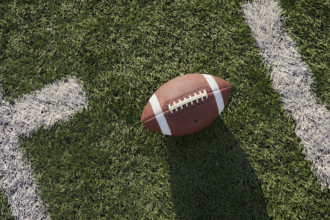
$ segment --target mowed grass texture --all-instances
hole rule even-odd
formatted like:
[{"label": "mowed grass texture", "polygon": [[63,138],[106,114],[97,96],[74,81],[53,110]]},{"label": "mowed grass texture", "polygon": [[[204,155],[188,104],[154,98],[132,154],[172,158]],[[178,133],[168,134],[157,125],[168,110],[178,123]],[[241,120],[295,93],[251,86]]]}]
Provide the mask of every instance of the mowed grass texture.
[{"label": "mowed grass texture", "polygon": [[[89,109],[75,116],[69,122],[56,125],[49,129],[40,129],[29,138],[22,138],[21,146],[31,162],[40,185],[42,198],[52,219],[263,219],[274,218],[325,219],[329,218],[330,203],[329,190],[322,191],[302,153],[302,147],[294,133],[294,123],[282,109],[279,95],[273,92],[266,68],[242,16],[241,6],[245,1],[111,1],[72,1],[55,4],[51,2],[33,1],[17,4],[6,0],[0,7],[0,50],[0,78],[8,101],[35,90],[67,75],[74,75],[84,83],[89,103]],[[146,130],[140,122],[140,116],[146,103],[154,91],[165,82],[177,76],[195,72],[206,73],[226,79],[233,86],[233,93],[228,105],[216,121],[208,128],[193,135],[182,137],[163,136]],[[9,216],[6,203],[0,198],[1,216]]]},{"label": "mowed grass texture", "polygon": [[1,219],[7,219],[9,220],[14,219],[11,214],[10,211],[9,205],[8,204],[7,199],[1,192],[0,194],[0,215]]}]

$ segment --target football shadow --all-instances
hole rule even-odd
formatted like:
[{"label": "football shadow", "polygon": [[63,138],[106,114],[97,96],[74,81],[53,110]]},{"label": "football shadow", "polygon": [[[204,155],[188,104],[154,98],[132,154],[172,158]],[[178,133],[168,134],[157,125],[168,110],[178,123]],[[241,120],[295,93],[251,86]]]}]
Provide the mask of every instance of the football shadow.
[{"label": "football shadow", "polygon": [[192,135],[179,137],[170,137],[168,140],[168,145],[170,172],[171,196],[175,211],[178,219],[269,219],[267,212],[267,207],[264,196],[262,192],[260,184],[254,171],[247,159],[246,155],[233,134],[227,129],[223,121],[218,118],[211,126],[199,132]]}]

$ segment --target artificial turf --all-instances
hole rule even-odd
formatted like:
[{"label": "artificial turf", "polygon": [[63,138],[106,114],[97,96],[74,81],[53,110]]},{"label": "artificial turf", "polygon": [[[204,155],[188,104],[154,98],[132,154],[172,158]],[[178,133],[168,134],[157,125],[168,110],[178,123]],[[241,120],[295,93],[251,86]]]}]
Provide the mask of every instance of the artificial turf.
[{"label": "artificial turf", "polygon": [[314,91],[321,102],[330,110],[330,34],[330,1],[316,0],[311,1],[303,0],[297,0],[293,1],[289,0],[281,0],[281,4],[284,10],[285,24],[286,29],[295,41],[305,63],[306,62],[311,70],[315,82],[314,85]]},{"label": "artificial turf", "polygon": [[[82,1],[63,2],[59,4],[49,1],[29,1],[19,4],[6,0],[0,7],[1,44],[0,65],[1,83],[8,101],[40,88],[49,83],[68,75],[74,75],[83,81],[89,102],[89,108],[66,123],[56,125],[48,129],[40,129],[28,138],[22,138],[22,147],[34,169],[41,189],[41,196],[47,205],[47,210],[53,219],[266,219],[270,218],[325,219],[329,218],[330,203],[329,190],[322,191],[302,152],[302,147],[294,132],[294,123],[281,106],[279,95],[273,91],[265,66],[249,30],[243,19],[241,7],[244,1],[103,1]],[[162,84],[179,75],[196,72],[206,73],[226,79],[233,87],[232,97],[224,111],[210,127],[193,135],[182,137],[172,137],[159,135],[145,129],[140,122],[140,114],[151,95]],[[2,195],[0,199],[1,215],[9,216],[7,207]],[[319,94],[325,102],[329,100],[321,88]]]},{"label": "artificial turf", "polygon": [[0,195],[0,219],[9,220],[14,219],[11,214],[7,199],[1,192]]}]

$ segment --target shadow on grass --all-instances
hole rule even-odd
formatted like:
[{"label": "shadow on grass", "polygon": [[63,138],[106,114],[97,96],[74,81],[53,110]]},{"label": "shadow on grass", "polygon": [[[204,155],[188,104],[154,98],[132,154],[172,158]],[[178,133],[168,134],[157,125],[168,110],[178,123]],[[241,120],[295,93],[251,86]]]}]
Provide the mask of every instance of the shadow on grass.
[{"label": "shadow on grass", "polygon": [[226,127],[222,120],[218,118],[210,127],[190,136],[176,137],[172,137],[168,139],[171,186],[172,199],[175,211],[178,219],[269,219],[267,212],[265,200],[257,177],[248,161],[246,156],[235,137]]}]

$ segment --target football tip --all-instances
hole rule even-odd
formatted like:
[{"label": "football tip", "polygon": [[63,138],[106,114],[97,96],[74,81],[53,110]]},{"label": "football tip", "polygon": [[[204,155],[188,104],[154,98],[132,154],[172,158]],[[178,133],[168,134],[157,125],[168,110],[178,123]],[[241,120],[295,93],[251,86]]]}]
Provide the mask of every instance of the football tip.
[{"label": "football tip", "polygon": [[232,87],[231,87],[230,83],[223,79],[215,76],[214,77],[217,83],[222,94],[223,100],[225,105],[227,105],[228,102],[232,91]]},{"label": "football tip", "polygon": [[153,112],[151,107],[149,101],[148,101],[145,107],[144,108],[144,109],[141,116],[141,122],[143,123],[147,120],[151,118],[152,118],[153,114]]}]

